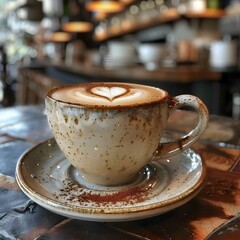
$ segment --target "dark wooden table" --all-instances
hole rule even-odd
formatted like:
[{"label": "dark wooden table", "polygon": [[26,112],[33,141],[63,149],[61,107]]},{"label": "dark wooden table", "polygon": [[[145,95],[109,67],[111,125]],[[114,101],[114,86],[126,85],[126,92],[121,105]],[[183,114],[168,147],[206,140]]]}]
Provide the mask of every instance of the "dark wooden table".
[{"label": "dark wooden table", "polygon": [[[194,239],[198,240],[207,239],[240,239],[240,149],[240,121],[218,116],[211,116],[207,130],[201,139],[193,147],[202,157],[207,166],[207,178],[204,186],[200,193],[186,204],[163,215],[143,220],[127,222],[104,223],[83,221],[66,218],[48,211],[36,204],[22,193],[15,180],[15,169],[17,161],[24,151],[41,142],[52,137],[42,106],[11,107],[0,110],[0,239],[19,239],[23,240],[32,239],[53,240],[70,239],[144,239],[183,240]],[[178,111],[170,118],[168,127],[172,134],[182,133],[190,128],[190,122],[196,118],[195,114]]]}]

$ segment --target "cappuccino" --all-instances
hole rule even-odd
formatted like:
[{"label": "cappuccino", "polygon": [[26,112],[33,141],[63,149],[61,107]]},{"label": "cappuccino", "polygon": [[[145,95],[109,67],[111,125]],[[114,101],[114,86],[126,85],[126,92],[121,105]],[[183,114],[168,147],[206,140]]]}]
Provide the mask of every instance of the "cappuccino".
[{"label": "cappuccino", "polygon": [[[207,111],[205,106],[198,98],[188,95],[183,95],[175,97],[170,100],[166,91],[152,87],[135,84],[121,83],[109,83],[95,83],[72,85],[57,88],[50,90],[45,99],[47,116],[56,141],[66,157],[79,172],[84,179],[95,184],[106,185],[118,185],[127,183],[133,180],[137,174],[152,158],[155,154],[158,147],[161,151],[157,153],[163,157],[169,154],[175,154],[187,148],[195,141],[196,141],[206,127],[207,119]],[[182,139],[181,145],[173,141],[159,147],[159,144],[169,115],[170,109],[183,106],[181,105],[193,107],[199,113],[199,122],[196,128],[188,134],[187,138]]]},{"label": "cappuccino", "polygon": [[160,89],[148,86],[141,85],[135,84],[113,83],[90,83],[88,84],[74,85],[70,85],[63,88],[60,87],[49,92],[49,96],[58,101],[79,105],[88,108],[110,108],[133,107],[142,106],[146,105],[160,102],[167,99],[168,93]]}]

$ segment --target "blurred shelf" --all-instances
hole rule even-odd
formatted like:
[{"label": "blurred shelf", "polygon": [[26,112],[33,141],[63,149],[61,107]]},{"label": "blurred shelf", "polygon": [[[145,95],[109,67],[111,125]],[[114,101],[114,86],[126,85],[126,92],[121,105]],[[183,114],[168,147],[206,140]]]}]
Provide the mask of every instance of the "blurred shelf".
[{"label": "blurred shelf", "polygon": [[221,18],[220,23],[220,32],[223,34],[227,34],[235,36],[240,36],[240,12],[239,14],[229,15],[224,16],[226,17]]},{"label": "blurred shelf", "polygon": [[106,30],[94,34],[94,40],[98,41],[102,41],[117,37],[118,37],[141,30],[161,24],[169,22],[175,21],[183,17],[190,18],[211,19],[218,19],[226,15],[224,10],[212,9],[208,9],[203,12],[188,12],[185,14],[181,14],[174,8],[168,10],[164,13],[156,17],[142,20],[140,19],[136,19],[136,21],[123,21],[121,25],[117,26],[111,26]]},{"label": "blurred shelf", "polygon": [[185,14],[186,17],[191,18],[205,18],[216,19],[221,18],[225,16],[225,11],[221,9],[208,9],[203,12],[189,12]]},{"label": "blurred shelf", "polygon": [[176,9],[169,9],[166,13],[162,14],[159,16],[151,19],[147,19],[136,21],[124,21],[121,25],[117,26],[109,27],[108,30],[97,34],[95,34],[94,39],[97,41],[103,41],[112,38],[117,37],[144,29],[151,27],[158,24],[174,21],[180,18],[181,16]]}]

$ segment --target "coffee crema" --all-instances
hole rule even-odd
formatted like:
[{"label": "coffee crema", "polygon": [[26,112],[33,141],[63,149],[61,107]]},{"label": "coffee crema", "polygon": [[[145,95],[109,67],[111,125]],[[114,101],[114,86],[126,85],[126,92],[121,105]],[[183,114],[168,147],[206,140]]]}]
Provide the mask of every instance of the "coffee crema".
[{"label": "coffee crema", "polygon": [[78,105],[89,108],[110,108],[133,107],[142,106],[162,102],[168,98],[168,93],[163,90],[153,87],[143,85],[128,83],[106,82],[104,83],[98,82],[95,83],[77,84],[60,87],[50,90],[47,96],[55,100],[76,105]]}]

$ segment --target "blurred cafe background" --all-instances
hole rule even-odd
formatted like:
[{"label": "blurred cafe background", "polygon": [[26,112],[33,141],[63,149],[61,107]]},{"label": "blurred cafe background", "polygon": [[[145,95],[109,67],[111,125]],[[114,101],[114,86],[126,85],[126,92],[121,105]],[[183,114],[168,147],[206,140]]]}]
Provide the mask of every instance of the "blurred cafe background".
[{"label": "blurred cafe background", "polygon": [[240,1],[236,0],[0,0],[0,79],[0,108],[16,105],[42,104],[47,90],[57,85],[96,81],[114,81],[140,83],[166,89],[173,95],[188,93],[200,97],[207,105],[211,113],[240,119],[240,57],[239,53],[240,19]]}]

